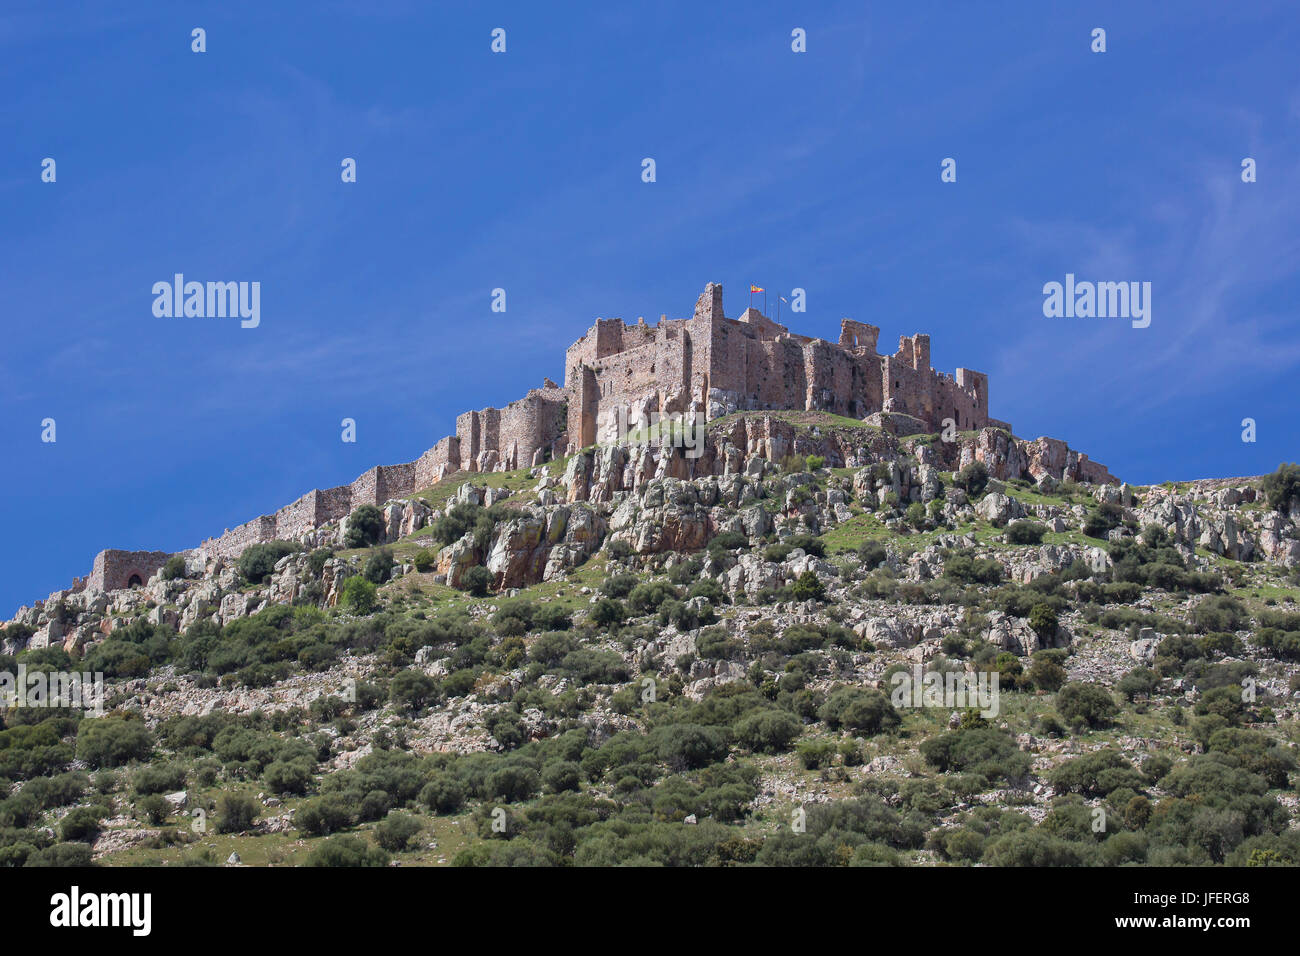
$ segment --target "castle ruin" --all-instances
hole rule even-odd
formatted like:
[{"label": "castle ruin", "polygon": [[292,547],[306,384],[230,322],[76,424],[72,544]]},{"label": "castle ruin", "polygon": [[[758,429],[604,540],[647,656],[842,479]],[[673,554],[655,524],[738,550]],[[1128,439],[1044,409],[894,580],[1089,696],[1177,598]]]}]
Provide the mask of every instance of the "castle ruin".
[{"label": "castle ruin", "polygon": [[[600,319],[566,350],[564,386],[549,380],[505,407],[465,412],[457,417],[455,434],[443,438],[413,462],[371,468],[349,485],[312,491],[291,504],[203,542],[199,548],[210,557],[233,558],[253,544],[297,538],[366,504],[379,506],[391,499],[409,496],[456,473],[509,470],[536,465],[612,438],[618,412],[634,421],[651,414],[690,413],[710,420],[744,410],[817,410],[857,419],[877,413],[900,413],[918,421],[925,432],[939,432],[948,418],[962,431],[1010,425],[988,417],[988,383],[986,374],[959,367],[952,376],[931,369],[929,335],[902,336],[893,356],[877,353],[878,327],[844,318],[838,343],[793,333],[752,307],[733,319],[724,316],[721,285],[708,283],[690,317],[627,325],[620,319]],[[167,553],[104,551],[96,559],[89,585],[111,591],[147,578],[167,560]]]}]

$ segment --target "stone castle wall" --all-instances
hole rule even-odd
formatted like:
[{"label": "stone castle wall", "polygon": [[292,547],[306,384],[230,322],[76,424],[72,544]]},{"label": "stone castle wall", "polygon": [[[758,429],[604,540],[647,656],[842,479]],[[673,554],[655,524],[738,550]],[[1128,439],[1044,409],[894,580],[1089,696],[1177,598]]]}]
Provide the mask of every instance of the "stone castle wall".
[{"label": "stone castle wall", "polygon": [[900,338],[897,353],[883,356],[877,353],[878,327],[844,318],[838,343],[795,334],[752,307],[733,320],[722,313],[721,287],[711,283],[700,297],[690,319],[661,319],[656,327],[623,324],[620,319],[601,319],[566,351],[566,387],[569,405],[570,451],[605,438],[619,410],[626,410],[633,420],[642,412],[700,411],[710,420],[735,411],[773,409],[821,410],[858,419],[880,411],[903,412],[920,420],[929,429],[937,432],[950,417],[959,430],[976,430],[989,424],[986,375],[959,367],[954,377],[930,368],[930,337],[923,334]]}]

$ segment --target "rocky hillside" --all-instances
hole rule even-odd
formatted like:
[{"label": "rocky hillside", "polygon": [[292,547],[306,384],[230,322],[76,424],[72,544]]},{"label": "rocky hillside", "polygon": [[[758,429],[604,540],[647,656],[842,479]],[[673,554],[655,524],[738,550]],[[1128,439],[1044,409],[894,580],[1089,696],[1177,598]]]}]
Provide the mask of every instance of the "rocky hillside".
[{"label": "rocky hillside", "polygon": [[995,428],[954,437],[912,434],[901,416],[868,424],[811,413],[744,413],[713,423],[701,458],[651,446],[600,446],[535,469],[457,476],[412,497],[358,510],[295,541],[258,545],[232,560],[182,553],[140,588],[59,593],[18,613],[0,632],[0,671],[103,673],[107,716],[50,707],[9,707],[0,734],[0,856],[5,863],[507,864],[805,864],[1300,864],[1295,758],[1300,672],[1300,480],[1294,465],[1264,478],[1131,487],[1055,440],[1023,441]]}]

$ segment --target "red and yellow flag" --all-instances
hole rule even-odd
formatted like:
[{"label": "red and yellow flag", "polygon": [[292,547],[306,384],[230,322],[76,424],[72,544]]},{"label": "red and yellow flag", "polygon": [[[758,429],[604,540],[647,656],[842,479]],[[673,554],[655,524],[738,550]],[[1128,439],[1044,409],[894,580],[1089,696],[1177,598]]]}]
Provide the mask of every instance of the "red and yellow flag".
[{"label": "red and yellow flag", "polygon": [[750,289],[751,294],[755,293],[759,293],[766,292],[764,288],[751,284]]}]

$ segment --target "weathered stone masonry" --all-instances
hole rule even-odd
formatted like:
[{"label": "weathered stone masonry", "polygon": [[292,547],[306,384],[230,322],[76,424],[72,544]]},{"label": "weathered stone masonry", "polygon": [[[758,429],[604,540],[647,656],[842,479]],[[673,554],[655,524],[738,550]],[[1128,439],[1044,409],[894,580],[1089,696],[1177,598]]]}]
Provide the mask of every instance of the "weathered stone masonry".
[{"label": "weathered stone masonry", "polygon": [[101,552],[95,557],[91,573],[86,581],[86,586],[93,590],[106,591],[120,589],[144,584],[172,556],[166,552],[125,551],[110,549]]},{"label": "weathered stone masonry", "polygon": [[[920,421],[933,433],[950,417],[961,431],[1009,426],[988,416],[988,376],[960,367],[953,377],[931,369],[929,335],[902,336],[894,355],[877,354],[878,327],[844,318],[838,343],[795,334],[751,307],[734,320],[724,316],[721,285],[709,283],[689,318],[662,319],[654,326],[601,318],[566,351],[564,387],[549,380],[506,407],[467,411],[456,418],[456,430],[412,462],[371,468],[349,485],[311,492],[289,505],[205,541],[199,548],[209,557],[233,558],[251,545],[279,539],[295,539],[366,504],[379,506],[391,499],[409,496],[458,472],[479,472],[533,466],[614,437],[613,426],[621,409],[634,421],[649,413],[699,412],[711,420],[739,410],[774,409],[821,410],[859,419],[878,412],[902,412]],[[97,556],[88,586],[108,590],[127,586],[134,576],[144,581],[167,560],[167,553],[106,551]]]},{"label": "weathered stone masonry", "polygon": [[600,320],[566,352],[566,386],[569,404],[570,451],[604,439],[618,409],[627,409],[634,420],[643,412],[701,412],[710,420],[738,410],[771,409],[820,410],[859,419],[876,412],[903,412],[919,420],[934,432],[950,417],[959,430],[975,430],[989,425],[1006,426],[988,416],[988,382],[985,374],[958,367],[955,378],[930,368],[930,336],[922,334],[900,338],[896,354],[884,356],[877,354],[878,327],[844,318],[839,343],[794,334],[751,307],[735,320],[723,316],[721,287],[711,283],[700,297],[691,319],[662,319],[653,329],[642,322],[630,327],[618,319]]}]

